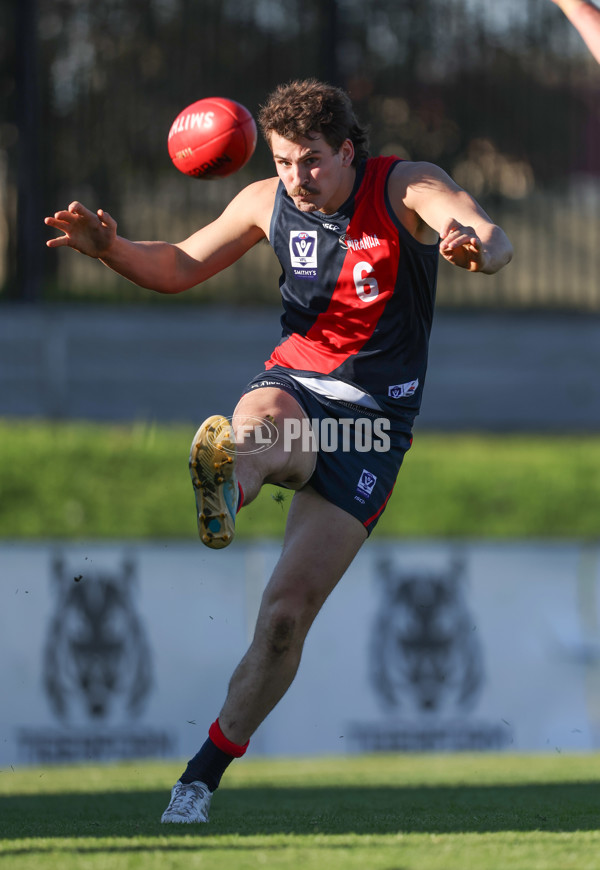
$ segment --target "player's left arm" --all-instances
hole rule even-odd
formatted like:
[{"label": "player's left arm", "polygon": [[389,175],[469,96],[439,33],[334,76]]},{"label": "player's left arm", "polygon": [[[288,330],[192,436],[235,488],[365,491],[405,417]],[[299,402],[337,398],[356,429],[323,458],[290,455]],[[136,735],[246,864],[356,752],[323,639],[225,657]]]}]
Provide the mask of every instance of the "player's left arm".
[{"label": "player's left arm", "polygon": [[512,245],[503,230],[495,224],[473,197],[458,185],[437,165],[426,163],[407,164],[399,184],[402,190],[404,206],[410,211],[414,212],[422,222],[440,235],[440,254],[451,263],[467,270],[494,274],[511,261],[513,253]]}]

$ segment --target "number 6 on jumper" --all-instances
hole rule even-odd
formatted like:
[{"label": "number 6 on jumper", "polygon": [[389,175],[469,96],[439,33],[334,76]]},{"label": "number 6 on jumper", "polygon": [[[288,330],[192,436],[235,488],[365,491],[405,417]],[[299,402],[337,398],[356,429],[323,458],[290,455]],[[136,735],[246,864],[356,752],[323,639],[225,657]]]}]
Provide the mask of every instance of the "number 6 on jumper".
[{"label": "number 6 on jumper", "polygon": [[353,273],[353,277],[357,294],[361,301],[370,301],[378,296],[379,290],[377,280],[373,277],[367,277],[373,275],[374,271],[374,267],[369,263],[365,261],[361,261],[354,266]]}]

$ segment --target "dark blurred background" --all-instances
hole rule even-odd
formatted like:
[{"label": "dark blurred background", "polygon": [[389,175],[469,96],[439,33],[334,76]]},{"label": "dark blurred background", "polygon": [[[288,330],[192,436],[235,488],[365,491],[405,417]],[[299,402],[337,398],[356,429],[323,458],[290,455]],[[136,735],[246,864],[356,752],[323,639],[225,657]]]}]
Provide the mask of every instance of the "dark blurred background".
[{"label": "dark blurred background", "polygon": [[[594,310],[599,307],[600,71],[569,23],[549,0],[220,0],[0,0],[1,73],[0,180],[0,282],[3,300],[140,298],[135,290],[83,258],[45,250],[42,217],[78,198],[93,208],[104,207],[118,220],[121,233],[130,237],[179,240],[215,214],[243,183],[273,171],[264,142],[242,174],[223,182],[195,182],[179,174],[169,160],[165,142],[171,122],[184,106],[204,96],[231,96],[255,112],[268,91],[278,82],[314,74],[349,89],[361,119],[371,126],[372,151],[435,161],[474,194],[512,237],[519,256],[497,281],[492,295],[484,282],[465,280],[458,270],[443,270],[439,300],[441,306],[553,307]],[[273,259],[264,248],[253,257],[253,268],[236,267],[201,294],[207,298],[276,301]]]}]

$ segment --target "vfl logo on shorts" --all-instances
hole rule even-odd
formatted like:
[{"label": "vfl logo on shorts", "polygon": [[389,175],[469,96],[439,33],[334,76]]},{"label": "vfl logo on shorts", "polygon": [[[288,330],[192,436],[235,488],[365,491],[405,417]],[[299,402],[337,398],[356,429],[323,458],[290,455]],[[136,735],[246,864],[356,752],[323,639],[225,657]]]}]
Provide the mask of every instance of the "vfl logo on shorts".
[{"label": "vfl logo on shorts", "polygon": [[377,476],[365,469],[363,469],[357,487],[357,492],[369,499],[377,481]]},{"label": "vfl logo on shorts", "polygon": [[402,384],[392,385],[388,387],[388,396],[394,399],[413,396],[419,385],[419,380],[417,379]]},{"label": "vfl logo on shorts", "polygon": [[289,245],[292,268],[295,276],[299,278],[315,280],[317,277],[317,231],[290,231],[290,241]]}]

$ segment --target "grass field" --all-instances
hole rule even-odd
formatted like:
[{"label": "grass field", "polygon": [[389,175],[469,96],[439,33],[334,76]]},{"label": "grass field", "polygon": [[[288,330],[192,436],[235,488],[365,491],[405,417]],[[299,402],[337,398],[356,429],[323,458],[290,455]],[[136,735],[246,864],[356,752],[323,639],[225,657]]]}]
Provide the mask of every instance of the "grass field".
[{"label": "grass field", "polygon": [[[600,756],[555,754],[539,756],[493,755],[385,756],[306,761],[243,760],[231,768],[214,800],[208,826],[163,826],[158,822],[181,764],[143,762],[118,765],[0,770],[0,865],[12,870],[239,870],[264,867],[274,870],[525,870],[593,870],[600,867]],[[6,539],[196,538],[192,497],[187,471],[187,447],[193,433],[189,427],[108,426],[0,421],[0,535]],[[418,435],[376,534],[396,537],[597,538],[600,512],[600,438],[457,435]],[[262,497],[239,516],[239,537],[282,535],[288,501],[281,507],[266,487]]]},{"label": "grass field", "polygon": [[[194,502],[187,469],[187,456],[194,426],[120,425],[0,420],[0,538],[9,539],[196,538]],[[377,537],[597,538],[600,509],[600,436],[558,437],[461,434],[420,434],[417,429],[414,443],[405,460],[396,488],[376,531]],[[282,536],[290,494],[281,506],[272,498],[277,488],[265,487],[257,500],[242,511],[237,524],[237,537]]]},{"label": "grass field", "polygon": [[263,867],[286,870],[518,870],[591,870],[600,867],[600,756],[570,756],[463,755],[381,756],[301,761],[245,760],[230,769],[214,799],[209,825],[165,826],[159,823],[178,764],[136,763],[114,766],[3,770],[0,776],[0,863],[12,870],[164,870],[194,868],[229,870]]}]

